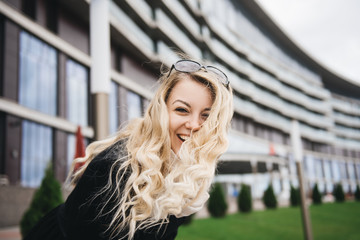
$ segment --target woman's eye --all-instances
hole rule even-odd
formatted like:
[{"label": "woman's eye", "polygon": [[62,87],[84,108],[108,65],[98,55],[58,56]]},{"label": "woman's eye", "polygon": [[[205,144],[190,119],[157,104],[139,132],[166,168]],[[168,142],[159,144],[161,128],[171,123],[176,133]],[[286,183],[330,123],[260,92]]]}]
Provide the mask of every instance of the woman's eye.
[{"label": "woman's eye", "polygon": [[201,115],[204,120],[206,120],[209,116],[209,114],[207,113],[205,113]]},{"label": "woman's eye", "polygon": [[179,108],[181,107],[177,108],[176,107],[175,111],[183,113],[187,113],[188,111],[184,108]]}]

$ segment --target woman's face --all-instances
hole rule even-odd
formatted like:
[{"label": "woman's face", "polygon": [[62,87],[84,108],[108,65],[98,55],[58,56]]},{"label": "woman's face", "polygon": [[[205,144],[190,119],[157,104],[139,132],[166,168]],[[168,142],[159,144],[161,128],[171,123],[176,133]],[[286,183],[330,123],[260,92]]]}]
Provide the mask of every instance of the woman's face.
[{"label": "woman's face", "polygon": [[169,131],[171,142],[171,148],[177,154],[182,144],[182,143],[190,137],[192,131],[195,132],[199,130],[202,124],[207,118],[210,112],[212,104],[213,103],[210,90],[202,84],[187,77],[177,83],[172,90],[167,100],[167,107],[169,115]]}]

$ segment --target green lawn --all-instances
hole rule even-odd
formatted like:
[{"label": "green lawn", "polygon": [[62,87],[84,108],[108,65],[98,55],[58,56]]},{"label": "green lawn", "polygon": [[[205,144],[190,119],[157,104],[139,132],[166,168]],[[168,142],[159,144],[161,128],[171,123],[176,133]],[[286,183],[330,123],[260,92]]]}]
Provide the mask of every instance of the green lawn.
[{"label": "green lawn", "polygon": [[[249,214],[240,213],[229,215],[221,219],[207,218],[209,219],[194,219],[190,225],[180,227],[177,240],[235,240],[239,239],[250,240],[289,240],[304,239],[302,224],[300,207],[294,208],[279,208],[275,210],[256,211]],[[360,240],[360,202],[346,202],[344,203],[330,203],[317,206],[311,206],[310,211],[314,240]]]}]

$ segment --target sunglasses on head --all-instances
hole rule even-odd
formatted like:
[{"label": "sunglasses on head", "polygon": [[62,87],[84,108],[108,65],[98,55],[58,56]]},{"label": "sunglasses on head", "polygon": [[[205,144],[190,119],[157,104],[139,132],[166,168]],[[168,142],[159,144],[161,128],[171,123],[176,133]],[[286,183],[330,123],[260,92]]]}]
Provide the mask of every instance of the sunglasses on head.
[{"label": "sunglasses on head", "polygon": [[206,71],[210,71],[214,73],[218,76],[219,76],[219,80],[228,90],[229,83],[230,83],[225,73],[219,69],[213,66],[205,66],[195,61],[191,60],[180,60],[175,63],[172,66],[169,72],[168,77],[170,76],[172,70],[174,69],[179,72],[190,73],[196,72],[200,70],[200,69],[204,69]]}]

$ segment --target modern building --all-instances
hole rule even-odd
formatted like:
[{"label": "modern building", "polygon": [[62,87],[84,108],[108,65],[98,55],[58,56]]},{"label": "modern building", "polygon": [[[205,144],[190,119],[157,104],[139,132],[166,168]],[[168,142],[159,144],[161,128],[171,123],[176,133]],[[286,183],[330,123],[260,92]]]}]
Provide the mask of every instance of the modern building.
[{"label": "modern building", "polygon": [[[174,51],[181,51],[195,58],[204,59],[210,64],[218,66],[227,73],[234,91],[235,112],[229,137],[230,143],[229,149],[221,160],[216,181],[223,182],[229,195],[235,194],[241,183],[251,184],[254,198],[260,198],[267,185],[272,183],[278,197],[288,198],[290,185],[298,185],[291,138],[292,123],[298,123],[301,135],[303,150],[303,163],[308,191],[316,182],[321,192],[331,192],[335,183],[341,183],[347,192],[352,192],[360,181],[360,85],[335,74],[329,69],[313,59],[290,39],[259,6],[256,1],[208,0],[126,0],[0,0],[0,166],[1,182],[8,187],[2,187],[1,206],[10,210],[3,194],[10,194],[6,199],[17,199],[21,192],[39,186],[48,162],[52,161],[58,180],[64,181],[74,154],[76,129],[79,124],[87,142],[104,138],[130,119],[141,116],[156,87],[161,63],[169,66],[178,59]],[[1,225],[11,224],[9,220]]]}]

